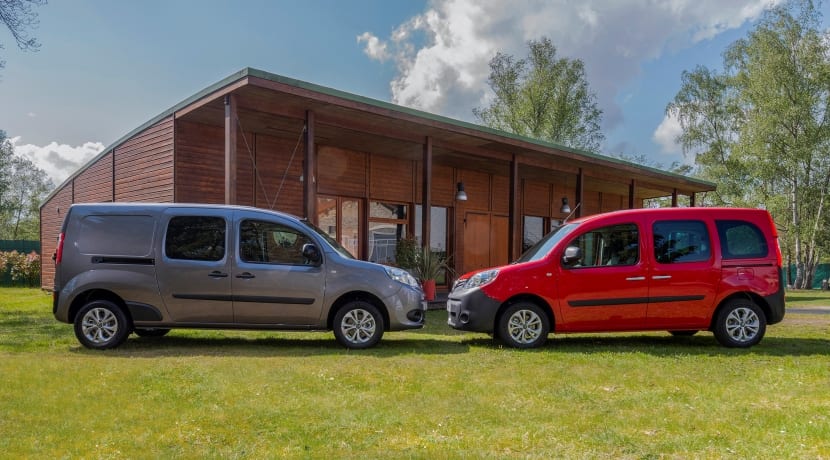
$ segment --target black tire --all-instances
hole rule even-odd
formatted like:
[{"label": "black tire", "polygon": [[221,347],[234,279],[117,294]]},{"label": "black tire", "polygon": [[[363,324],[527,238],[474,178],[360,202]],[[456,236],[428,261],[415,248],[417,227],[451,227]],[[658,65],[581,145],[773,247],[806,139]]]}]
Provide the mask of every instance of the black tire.
[{"label": "black tire", "polygon": [[171,329],[163,328],[135,328],[133,332],[137,335],[141,337],[162,337],[169,333]]},{"label": "black tire", "polygon": [[672,336],[677,337],[689,337],[694,336],[698,332],[700,331],[694,330],[671,330],[669,331],[668,331]]},{"label": "black tire", "polygon": [[340,344],[349,349],[365,349],[375,346],[382,338],[385,327],[383,317],[375,306],[365,301],[351,301],[339,309],[335,315],[333,326],[335,337]]},{"label": "black tire", "polygon": [[119,346],[128,338],[132,328],[128,318],[121,308],[114,303],[106,300],[96,300],[88,303],[81,308],[74,319],[74,329],[76,337],[83,346],[92,349],[111,349]]},{"label": "black tire", "polygon": [[732,299],[718,313],[714,327],[714,335],[718,342],[725,347],[736,348],[747,348],[759,343],[765,334],[766,324],[766,318],[762,310],[752,301],[748,299]]},{"label": "black tire", "polygon": [[541,307],[531,302],[519,302],[508,307],[499,318],[496,334],[506,345],[516,348],[535,348],[544,344],[550,331],[550,324],[547,316]]}]

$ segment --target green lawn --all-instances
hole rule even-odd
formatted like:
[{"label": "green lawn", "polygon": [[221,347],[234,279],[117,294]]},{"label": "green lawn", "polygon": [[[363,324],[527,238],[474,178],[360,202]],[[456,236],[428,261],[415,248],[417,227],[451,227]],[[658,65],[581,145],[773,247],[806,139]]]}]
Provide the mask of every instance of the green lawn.
[{"label": "green lawn", "polygon": [[[749,350],[722,349],[708,332],[680,339],[659,333],[553,336],[545,348],[526,351],[501,348],[486,335],[456,332],[446,327],[444,311],[430,311],[425,330],[387,334],[376,349],[352,352],[337,346],[331,333],[295,333],[175,331],[163,339],[132,338],[116,351],[89,351],[77,344],[70,325],[59,323],[51,317],[51,298],[38,290],[6,289],[0,290],[0,458],[466,458],[829,458],[830,446],[830,315],[789,313],[784,322],[769,328],[761,344]],[[830,295],[813,291],[788,294],[793,306],[830,306]]]}]

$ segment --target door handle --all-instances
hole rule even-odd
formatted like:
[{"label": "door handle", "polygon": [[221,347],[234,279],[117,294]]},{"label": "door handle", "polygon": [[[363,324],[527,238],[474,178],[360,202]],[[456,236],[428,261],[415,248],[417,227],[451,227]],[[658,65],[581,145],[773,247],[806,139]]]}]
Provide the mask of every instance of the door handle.
[{"label": "door handle", "polygon": [[673,277],[670,275],[657,275],[652,277],[653,280],[659,280],[670,279]]},{"label": "door handle", "polygon": [[625,279],[628,281],[642,281],[646,279],[644,276],[639,276],[637,277],[629,277]]},{"label": "door handle", "polygon": [[248,272],[244,272],[236,276],[236,278],[245,279],[250,279],[255,278],[255,275],[252,274]]},{"label": "door handle", "polygon": [[228,274],[220,271],[213,271],[209,273],[208,276],[214,278],[224,278],[228,277]]}]

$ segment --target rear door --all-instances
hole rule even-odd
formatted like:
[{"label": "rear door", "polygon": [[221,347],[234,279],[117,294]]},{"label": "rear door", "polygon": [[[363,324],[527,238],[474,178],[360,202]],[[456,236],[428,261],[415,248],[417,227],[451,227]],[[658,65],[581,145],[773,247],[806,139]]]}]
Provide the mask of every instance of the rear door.
[{"label": "rear door", "polygon": [[650,287],[650,302],[648,306],[648,324],[650,328],[660,328],[669,329],[684,328],[707,329],[712,313],[721,273],[715,262],[715,252],[712,245],[714,230],[708,221],[691,219],[687,220],[656,220],[649,222],[653,235],[653,250],[649,256],[652,261],[652,268],[649,279]]},{"label": "rear door", "polygon": [[569,267],[559,260],[553,262],[559,265],[560,307],[563,320],[557,324],[557,331],[611,331],[644,327],[648,298],[648,266],[644,259],[642,233],[639,222],[629,221],[598,226],[574,236],[566,246],[573,246],[581,248],[582,259]]},{"label": "rear door", "polygon": [[234,304],[234,319],[237,324],[266,324],[302,327],[319,327],[322,323],[322,313],[326,279],[323,265],[305,259],[302,254],[302,247],[308,243],[319,245],[306,230],[293,223],[275,216],[253,211],[235,211],[234,224],[238,250],[233,258],[232,285]]},{"label": "rear door", "polygon": [[165,232],[162,244],[162,263],[158,264],[157,277],[161,294],[173,320],[182,323],[233,323],[233,305],[231,297],[230,258],[227,211],[220,209],[198,208],[170,208],[161,215]]}]

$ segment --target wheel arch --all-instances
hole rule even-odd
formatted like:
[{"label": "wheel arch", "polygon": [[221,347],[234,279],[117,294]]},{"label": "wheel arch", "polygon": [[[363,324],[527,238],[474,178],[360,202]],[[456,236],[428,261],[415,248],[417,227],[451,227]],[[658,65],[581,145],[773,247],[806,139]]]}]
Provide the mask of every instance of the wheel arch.
[{"label": "wheel arch", "polygon": [[552,309],[549,303],[539,296],[527,293],[523,293],[510,298],[501,304],[494,318],[493,329],[494,333],[497,333],[498,329],[498,325],[505,310],[516,303],[523,302],[527,302],[534,303],[542,309],[547,317],[550,327],[550,333],[555,332],[555,317]]},{"label": "wheel arch", "polygon": [[385,305],[378,297],[368,292],[362,291],[352,291],[343,294],[333,303],[328,313],[326,324],[327,330],[333,330],[334,318],[337,313],[343,306],[352,301],[364,301],[373,305],[378,309],[383,318],[384,324],[384,331],[390,331],[390,319],[389,314]]},{"label": "wheel arch", "polygon": [[74,323],[76,315],[81,308],[90,302],[98,300],[106,300],[115,304],[120,308],[127,318],[131,326],[133,319],[129,309],[123,299],[113,292],[105,289],[91,289],[78,294],[72,301],[68,313],[68,319],[69,323]]},{"label": "wheel arch", "polygon": [[716,321],[722,309],[730,302],[736,299],[750,300],[759,307],[766,317],[764,319],[768,324],[771,313],[771,308],[767,301],[761,296],[752,292],[746,291],[739,292],[736,292],[722,299],[713,313],[709,325],[709,331],[714,331]]}]

